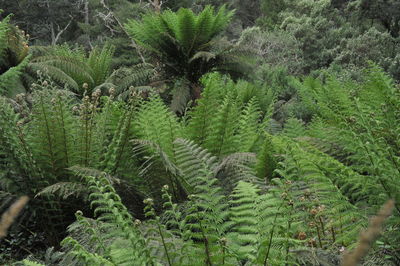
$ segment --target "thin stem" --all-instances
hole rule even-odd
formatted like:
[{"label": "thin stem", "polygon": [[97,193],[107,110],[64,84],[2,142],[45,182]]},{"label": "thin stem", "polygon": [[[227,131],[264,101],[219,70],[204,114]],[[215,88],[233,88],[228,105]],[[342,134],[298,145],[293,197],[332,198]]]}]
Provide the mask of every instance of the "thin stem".
[{"label": "thin stem", "polygon": [[336,242],[335,230],[334,230],[333,226],[330,228],[331,230],[333,243]]},{"label": "thin stem", "polygon": [[201,231],[203,238],[203,240],[205,248],[205,252],[206,256],[205,261],[206,265],[211,266],[212,266],[211,257],[209,248],[209,244],[208,239],[205,234],[204,232],[204,228],[201,222],[201,219],[198,214],[199,223]]},{"label": "thin stem", "polygon": [[270,232],[270,236],[268,245],[266,254],[264,260],[264,266],[267,266],[267,262],[269,255],[272,244],[272,240],[274,232],[275,226],[276,226],[276,222],[278,215],[279,211],[279,207],[278,210],[276,214],[275,215],[273,225]]},{"label": "thin stem", "polygon": [[60,118],[61,126],[63,133],[63,142],[65,158],[66,166],[67,168],[69,165],[69,157],[67,145],[67,136],[65,126],[64,115],[62,101],[61,97],[58,94],[58,103]]},{"label": "thin stem", "polygon": [[316,228],[318,237],[319,245],[320,243],[320,248],[324,247],[322,245],[322,243],[320,231],[318,225],[318,223],[315,223]]},{"label": "thin stem", "polygon": [[168,265],[172,266],[172,263],[167,249],[164,237],[162,233],[161,227],[160,224],[158,216],[157,219],[157,225],[158,229],[162,242],[165,252],[168,262]]},{"label": "thin stem", "polygon": [[321,216],[317,217],[319,218],[319,221],[321,225],[322,234],[325,236],[325,233],[324,224],[322,220]]}]

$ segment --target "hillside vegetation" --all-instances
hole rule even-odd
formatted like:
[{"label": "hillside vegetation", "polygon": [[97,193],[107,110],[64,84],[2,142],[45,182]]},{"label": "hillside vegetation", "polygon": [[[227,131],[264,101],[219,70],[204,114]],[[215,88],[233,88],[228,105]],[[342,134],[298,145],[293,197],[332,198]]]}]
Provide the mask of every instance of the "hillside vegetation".
[{"label": "hillside vegetation", "polygon": [[6,265],[350,265],[400,265],[400,6],[397,1],[338,0],[166,1],[41,1],[1,1],[0,42],[0,204],[0,263]]}]

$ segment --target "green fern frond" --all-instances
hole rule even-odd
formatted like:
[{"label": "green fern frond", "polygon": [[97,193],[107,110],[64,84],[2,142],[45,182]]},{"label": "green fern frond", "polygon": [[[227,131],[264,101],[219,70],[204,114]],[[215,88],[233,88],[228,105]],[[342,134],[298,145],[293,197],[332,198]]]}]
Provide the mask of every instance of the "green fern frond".
[{"label": "green fern frond", "polygon": [[275,156],[275,152],[276,152],[273,145],[272,140],[270,135],[266,134],[264,138],[264,141],[260,151],[258,152],[257,157],[257,161],[255,167],[256,176],[267,181],[268,181],[272,180],[273,174],[277,166],[277,162],[274,156]]},{"label": "green fern frond", "polygon": [[218,165],[214,170],[214,172],[221,185],[223,186],[226,193],[230,193],[237,185],[240,181],[244,182],[248,182],[252,184],[262,185],[262,180],[259,180],[255,174],[253,168],[256,161],[256,155],[252,153],[234,153],[223,158]]},{"label": "green fern frond", "polygon": [[[8,182],[9,191],[17,192],[18,191],[23,191],[29,195],[35,192],[36,187],[40,179],[40,172],[35,161],[31,148],[27,143],[19,117],[15,112],[8,102],[6,98],[0,97],[0,149],[1,171],[10,172],[11,170],[18,175],[26,178],[24,182],[18,182],[17,178],[8,179],[2,179],[4,186],[4,182]],[[15,187],[12,190],[11,187]]]},{"label": "green fern frond", "polygon": [[[84,218],[78,212],[77,216],[80,226],[92,232],[91,239],[96,241],[96,250],[101,250],[103,256],[97,254],[96,251],[89,251],[76,240],[68,236],[62,243],[73,247],[69,252],[70,255],[87,260],[96,264],[102,264],[110,262],[114,265],[122,261],[126,261],[125,252],[119,248],[115,248],[122,240],[125,244],[125,248],[131,251],[129,258],[133,258],[141,264],[152,263],[144,240],[140,232],[133,222],[132,217],[126,208],[122,203],[120,198],[108,180],[104,175],[97,178],[89,176],[85,177],[90,193],[89,199],[93,208],[94,206],[94,213],[97,217],[96,223],[99,223],[101,229],[96,229]],[[111,244],[106,242],[109,239],[114,239]]]},{"label": "green fern frond", "polygon": [[16,87],[20,86],[19,82],[21,81],[19,79],[22,74],[22,73],[27,66],[29,62],[30,58],[30,56],[26,56],[17,66],[14,66],[10,68],[5,72],[0,75],[0,95],[5,95],[9,97],[13,97],[17,94],[15,92],[17,91]]},{"label": "green fern frond", "polygon": [[77,82],[71,77],[67,74],[58,68],[50,65],[46,65],[42,63],[38,63],[32,62],[27,66],[27,71],[34,75],[35,74],[39,71],[43,73],[52,77],[55,81],[60,83],[65,84],[70,87],[73,91],[79,91],[79,86]]},{"label": "green fern frond", "polygon": [[178,122],[176,117],[161,100],[159,96],[153,95],[150,100],[141,104],[137,114],[137,118],[135,123],[137,134],[140,138],[151,141],[158,145],[164,153],[168,155],[173,163],[175,159],[174,150],[174,141],[178,138],[183,137],[181,125]]},{"label": "green fern frond", "polygon": [[133,119],[134,109],[134,103],[130,102],[126,109],[121,116],[116,130],[109,145],[107,147],[107,151],[105,155],[104,154],[104,159],[101,163],[101,168],[105,171],[113,175],[118,171],[121,166],[123,166],[125,161],[124,157],[130,158],[127,152],[131,151],[129,144],[129,140],[132,136]]},{"label": "green fern frond", "polygon": [[203,149],[191,141],[182,139],[178,139],[174,142],[176,149],[176,164],[180,170],[183,178],[184,178],[189,186],[187,190],[192,192],[201,190],[200,186],[202,182],[196,178],[200,175],[204,175],[204,172],[212,173],[217,166],[217,158],[211,155],[207,150]]},{"label": "green fern frond", "polygon": [[254,185],[250,183],[239,181],[236,186],[231,195],[230,206],[230,219],[231,227],[229,231],[228,237],[232,243],[231,247],[235,253],[237,253],[241,260],[246,260],[253,261],[255,257],[258,239],[258,229],[257,231],[258,220],[257,213],[254,212],[254,208],[258,199],[258,194],[260,190]]},{"label": "green fern frond", "polygon": [[196,29],[196,18],[193,12],[189,9],[181,8],[177,13],[178,22],[177,27],[179,30],[175,33],[178,33],[174,37],[181,43],[185,53],[188,55],[191,54],[191,50],[193,46],[193,43],[195,39]]},{"label": "green fern frond", "polygon": [[225,89],[231,88],[232,84],[228,86],[225,85],[225,81],[223,79],[220,74],[214,73],[206,75],[202,80],[204,85],[204,89],[202,93],[202,97],[197,101],[196,107],[191,110],[187,115],[191,118],[187,127],[187,131],[190,138],[200,145],[203,145],[209,136],[213,126],[213,118],[215,114],[218,110],[218,106],[222,103],[224,95]]},{"label": "green fern frond", "polygon": [[220,108],[213,118],[212,122],[213,126],[210,130],[209,136],[206,140],[204,147],[214,154],[219,157],[230,154],[237,150],[239,140],[237,135],[235,134],[238,127],[237,123],[237,119],[239,116],[239,108],[236,101],[232,93],[226,96]]},{"label": "green fern frond", "polygon": [[306,135],[306,131],[303,124],[299,119],[295,118],[289,118],[286,122],[284,126],[283,133],[286,136],[293,138],[301,137]]},{"label": "green fern frond", "polygon": [[83,185],[79,183],[69,182],[60,182],[51,185],[43,189],[35,195],[37,196],[35,197],[42,197],[48,195],[55,195],[62,199],[67,199],[72,196],[79,198],[85,198],[85,197],[87,193],[87,188]]},{"label": "green fern frond", "polygon": [[[37,70],[39,70],[45,73],[62,85],[67,84],[75,92],[81,95],[85,94],[85,89],[89,94],[98,86],[104,83],[111,74],[111,60],[114,53],[114,47],[106,44],[102,49],[94,48],[88,55],[81,49],[72,49],[66,45],[61,46],[56,46],[46,49],[36,48],[34,54],[35,56],[27,67],[31,69],[31,74],[35,75]],[[85,88],[82,87],[85,83]]]},{"label": "green fern frond", "polygon": [[37,262],[36,262],[25,259],[22,261],[23,265],[28,266],[43,266],[45,265]]},{"label": "green fern frond", "polygon": [[[44,69],[48,66],[55,68],[63,72],[74,80],[78,84],[78,88],[82,88],[83,83],[87,83],[91,89],[95,85],[94,80],[90,73],[88,72],[90,68],[85,62],[83,62],[76,58],[63,56],[42,56],[44,57],[39,57],[32,60],[35,63],[41,64]],[[52,76],[51,68],[48,68],[48,74],[51,78]]]},{"label": "green fern frond", "polygon": [[258,106],[256,99],[252,98],[245,106],[239,119],[239,123],[240,123],[237,135],[240,143],[238,151],[243,152],[251,152],[255,150],[255,146],[260,138],[261,134],[260,124],[261,112]]},{"label": "green fern frond", "polygon": [[81,245],[75,240],[72,238],[68,237],[63,240],[61,244],[64,246],[69,247],[71,250],[69,255],[74,257],[80,262],[85,263],[83,264],[98,265],[116,265],[102,256],[95,254],[97,253],[92,253],[88,251]]},{"label": "green fern frond", "polygon": [[34,156],[40,168],[47,172],[53,178],[63,177],[66,178],[65,174],[66,168],[77,163],[77,159],[75,149],[75,137],[74,139],[75,122],[72,116],[72,111],[71,98],[66,92],[53,90],[46,88],[42,91],[36,90],[33,96],[33,113],[32,120],[29,124],[28,136],[32,148],[34,152]]},{"label": "green fern frond", "polygon": [[271,189],[258,197],[258,203],[256,208],[256,212],[258,217],[258,227],[257,255],[255,261],[257,264],[272,265],[280,265],[283,263],[290,263],[295,264],[294,254],[290,251],[297,248],[301,248],[303,244],[301,240],[295,238],[297,234],[304,231],[304,213],[301,209],[297,209],[297,202],[295,198],[297,193],[296,184],[287,180],[273,179],[271,183],[275,185]]},{"label": "green fern frond", "polygon": [[111,64],[112,58],[114,54],[115,48],[111,45],[104,45],[101,50],[97,47],[92,50],[89,55],[87,59],[87,64],[90,70],[93,81],[95,85],[100,84],[106,81],[109,76],[111,72]]},{"label": "green fern frond", "polygon": [[[304,151],[296,144],[288,141],[287,151],[287,155],[281,164],[283,171],[278,170],[279,174],[292,181],[304,182],[309,189],[311,194],[306,197],[310,198],[312,208],[309,205],[311,216],[317,221],[316,225],[317,231],[322,230],[318,234],[325,234],[324,231],[330,229],[332,235],[331,241],[334,243],[340,243],[343,245],[352,245],[357,236],[357,232],[365,225],[365,219],[359,209],[350,203],[348,199],[339,189],[329,177],[325,176],[318,166],[308,158],[304,156]],[[330,222],[329,217],[337,217]],[[325,244],[320,240],[321,247]],[[318,223],[320,223],[321,228],[318,229]],[[320,239],[320,235],[317,237]]]},{"label": "green fern frond", "polygon": [[102,83],[96,83],[99,84],[95,89],[100,89],[103,91],[106,89],[115,88],[117,97],[121,99],[126,100],[128,95],[130,92],[129,88],[133,86],[134,87],[144,86],[149,84],[155,75],[155,71],[153,66],[149,64],[138,64],[128,68],[122,67],[118,69],[113,71]]}]

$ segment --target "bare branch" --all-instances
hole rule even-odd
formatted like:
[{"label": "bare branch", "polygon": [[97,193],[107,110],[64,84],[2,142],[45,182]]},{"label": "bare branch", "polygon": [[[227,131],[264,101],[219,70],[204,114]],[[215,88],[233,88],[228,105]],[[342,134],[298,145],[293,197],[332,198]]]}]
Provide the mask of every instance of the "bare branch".
[{"label": "bare branch", "polygon": [[115,15],[112,11],[107,5],[104,0],[101,0],[100,2],[103,6],[115,20],[119,26],[123,31],[129,38],[131,41],[132,45],[137,51],[143,63],[146,63],[145,59],[140,50],[140,48],[136,43],[129,35],[120,21]]},{"label": "bare branch", "polygon": [[2,215],[0,223],[0,239],[5,237],[7,234],[9,228],[27,203],[29,199],[27,196],[21,196],[15,203],[11,205],[7,211]]},{"label": "bare branch", "polygon": [[58,40],[61,36],[68,28],[72,22],[74,18],[71,16],[70,16],[71,18],[68,23],[64,28],[60,30],[60,28],[58,25],[58,29],[59,31],[52,41],[52,45],[56,45]]}]

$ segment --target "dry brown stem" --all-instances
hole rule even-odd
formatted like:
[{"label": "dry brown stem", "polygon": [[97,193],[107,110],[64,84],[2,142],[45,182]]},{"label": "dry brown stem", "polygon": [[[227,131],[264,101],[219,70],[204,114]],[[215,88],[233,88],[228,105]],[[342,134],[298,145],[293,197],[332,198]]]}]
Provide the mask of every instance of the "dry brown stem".
[{"label": "dry brown stem", "polygon": [[8,209],[2,216],[0,223],[0,239],[6,236],[9,228],[12,224],[23,208],[27,203],[29,199],[27,196],[21,196],[16,202],[11,205]]},{"label": "dry brown stem", "polygon": [[368,252],[368,251],[374,242],[382,232],[382,226],[385,221],[391,214],[394,207],[394,200],[389,200],[383,205],[377,215],[372,218],[367,229],[361,232],[356,248],[350,253],[344,254],[342,261],[341,266],[354,266],[358,264],[361,260]]}]

